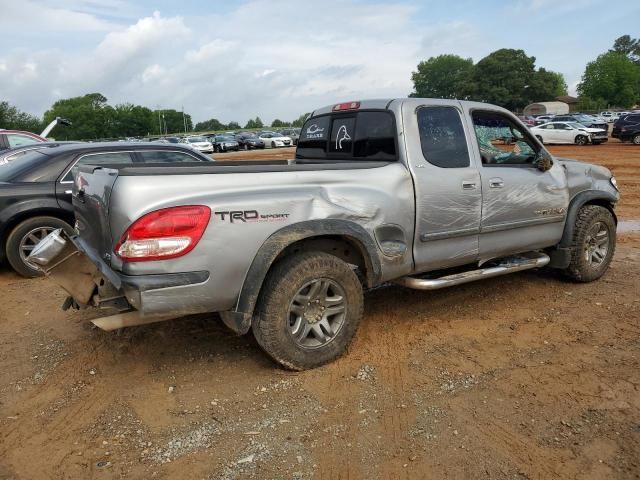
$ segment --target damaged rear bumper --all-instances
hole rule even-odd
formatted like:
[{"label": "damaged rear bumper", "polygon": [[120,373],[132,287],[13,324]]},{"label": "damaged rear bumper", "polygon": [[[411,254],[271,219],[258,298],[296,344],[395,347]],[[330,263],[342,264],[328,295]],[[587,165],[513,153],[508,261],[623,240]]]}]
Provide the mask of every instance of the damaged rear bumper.
[{"label": "damaged rear bumper", "polygon": [[95,324],[106,330],[160,321],[192,313],[201,313],[200,309],[194,310],[189,298],[189,288],[203,284],[209,279],[209,272],[202,271],[153,275],[126,275],[113,270],[90,248],[77,236],[69,237],[57,229],[36,246],[28,260],[39,268],[43,273],[66,291],[70,296],[63,305],[65,309],[71,306],[78,308],[94,307],[115,310],[116,315],[95,320]]}]

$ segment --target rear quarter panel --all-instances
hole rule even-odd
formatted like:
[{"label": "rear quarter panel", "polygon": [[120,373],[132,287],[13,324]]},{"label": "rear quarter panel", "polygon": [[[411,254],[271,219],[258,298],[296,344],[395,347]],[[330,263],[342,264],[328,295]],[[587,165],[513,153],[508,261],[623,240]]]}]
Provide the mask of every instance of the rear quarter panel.
[{"label": "rear quarter panel", "polygon": [[112,260],[113,268],[129,275],[174,273],[205,270],[210,272],[209,280],[197,287],[189,287],[189,293],[203,310],[218,311],[230,309],[234,306],[248,270],[258,250],[271,235],[286,226],[310,220],[337,219],[352,221],[363,227],[375,239],[375,227],[387,224],[398,225],[406,234],[407,250],[403,258],[388,258],[378,249],[384,280],[409,273],[413,265],[411,254],[414,222],[414,192],[410,174],[404,165],[397,163],[376,168],[352,170],[328,170],[190,175],[119,176],[114,186],[109,210],[110,224],[114,246],[131,223],[150,211],[177,205],[208,205],[212,211],[211,219],[203,237],[195,249],[183,257],[170,260],[122,264],[115,255]]}]

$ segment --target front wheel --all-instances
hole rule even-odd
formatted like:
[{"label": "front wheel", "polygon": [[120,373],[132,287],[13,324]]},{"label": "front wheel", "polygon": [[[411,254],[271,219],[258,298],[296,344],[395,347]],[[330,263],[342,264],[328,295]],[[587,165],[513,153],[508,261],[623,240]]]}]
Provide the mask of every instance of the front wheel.
[{"label": "front wheel", "polygon": [[613,215],[608,209],[597,205],[586,205],[581,208],[577,216],[572,243],[572,254],[570,263],[566,271],[567,276],[573,280],[580,282],[590,282],[598,279],[606,272],[612,260],[616,245],[616,227]]},{"label": "front wheel", "polygon": [[276,148],[276,143],[272,141],[271,143],[271,147],[274,148]]},{"label": "front wheel", "polygon": [[588,139],[586,136],[582,135],[578,135],[575,139],[575,144],[580,145],[585,145],[588,143]]},{"label": "front wheel", "polygon": [[6,256],[8,261],[14,270],[23,277],[32,278],[43,274],[27,261],[27,258],[37,243],[43,239],[50,233],[55,230],[61,228],[68,233],[72,233],[73,229],[69,224],[57,218],[48,216],[40,216],[25,220],[16,226],[11,232],[7,238],[6,247]]},{"label": "front wheel", "polygon": [[541,136],[536,135],[536,137],[542,145],[543,143],[544,145],[543,138]]},{"label": "front wheel", "polygon": [[638,145],[640,145],[640,134],[637,134],[633,136],[632,140],[633,144]]},{"label": "front wheel", "polygon": [[286,368],[294,370],[303,370],[317,367],[334,360],[345,352],[357,329],[363,315],[363,295],[362,286],[355,272],[347,263],[332,255],[320,252],[309,252],[288,257],[275,266],[265,282],[252,326],[253,333],[258,343],[273,359]]}]

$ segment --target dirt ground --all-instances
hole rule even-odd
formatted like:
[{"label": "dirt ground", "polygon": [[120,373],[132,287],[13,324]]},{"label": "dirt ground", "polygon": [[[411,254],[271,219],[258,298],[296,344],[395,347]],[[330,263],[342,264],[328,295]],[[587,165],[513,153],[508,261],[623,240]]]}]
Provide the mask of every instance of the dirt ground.
[{"label": "dirt ground", "polygon": [[[389,285],[367,293],[364,321],[347,355],[330,365],[309,372],[293,373],[278,369],[259,349],[251,337],[233,337],[214,316],[200,316],[108,333],[90,327],[91,312],[63,312],[60,308],[65,295],[45,279],[23,280],[2,266],[0,272],[0,479],[99,478],[218,479],[259,478],[373,479],[377,478],[640,479],[640,232],[620,233],[615,261],[606,276],[593,284],[571,284],[548,272],[525,272],[428,294]],[[640,147],[613,143],[599,146],[549,148],[556,155],[594,161],[612,168],[621,184],[623,199],[618,212],[623,221],[640,219]],[[292,149],[248,153],[249,158],[266,156],[293,157]],[[237,159],[248,158],[245,152],[217,156]]]}]

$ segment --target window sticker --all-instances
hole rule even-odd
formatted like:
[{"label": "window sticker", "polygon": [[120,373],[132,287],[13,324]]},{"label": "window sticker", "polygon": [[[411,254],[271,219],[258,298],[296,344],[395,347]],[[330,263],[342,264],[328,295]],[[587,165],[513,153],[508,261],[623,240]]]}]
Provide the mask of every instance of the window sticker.
[{"label": "window sticker", "polygon": [[338,132],[336,138],[336,150],[342,150],[343,148],[343,142],[351,140],[351,137],[348,132],[347,128],[344,124],[339,127]]}]

